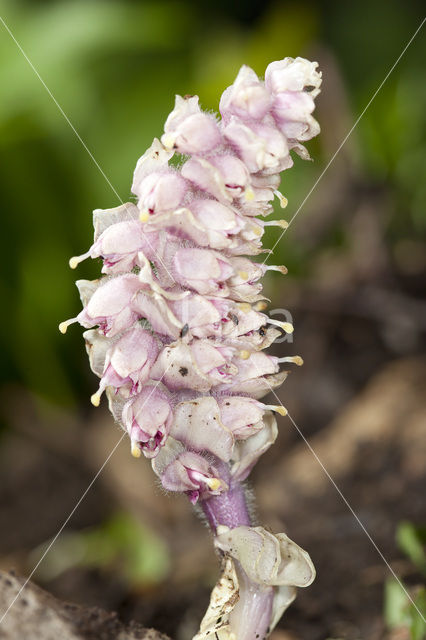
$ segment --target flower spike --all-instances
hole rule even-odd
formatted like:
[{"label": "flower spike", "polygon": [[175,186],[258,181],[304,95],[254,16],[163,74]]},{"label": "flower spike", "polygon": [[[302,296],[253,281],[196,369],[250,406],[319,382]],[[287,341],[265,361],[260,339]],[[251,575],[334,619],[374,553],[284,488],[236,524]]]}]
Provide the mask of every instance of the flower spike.
[{"label": "flower spike", "polygon": [[[306,587],[316,575],[308,554],[287,537],[252,525],[243,484],[258,459],[271,447],[278,435],[275,413],[285,417],[287,411],[282,405],[263,404],[259,399],[284,382],[288,372],[279,369],[282,363],[304,364],[301,356],[270,356],[263,351],[284,332],[293,333],[293,324],[268,317],[260,279],[268,270],[287,274],[287,267],[254,262],[250,257],[271,252],[261,246],[265,227],[288,228],[286,220],[264,221],[273,210],[274,198],[283,210],[289,201],[279,190],[280,172],[293,166],[292,152],[308,160],[309,155],[303,143],[318,134],[320,127],[312,115],[322,79],[316,64],[302,58],[286,58],[268,65],[264,82],[247,65],[241,68],[234,83],[223,92],[219,107],[221,119],[202,110],[197,96],[176,96],[175,105],[165,123],[164,132],[137,161],[131,188],[137,202],[94,212],[95,240],[89,251],[68,261],[72,270],[88,257],[103,259],[102,277],[94,282],[79,280],[77,284],[84,309],[77,316],[58,325],[62,334],[76,321],[88,330],[84,335],[91,368],[100,380],[98,389],[90,398],[96,408],[105,392],[114,418],[129,435],[131,456],[148,458],[165,491],[185,493],[192,504],[198,504],[215,534],[215,546],[224,557],[224,574],[213,591],[211,603],[194,640],[253,640],[266,637],[296,595],[296,587]],[[178,162],[169,163],[176,153]]]}]

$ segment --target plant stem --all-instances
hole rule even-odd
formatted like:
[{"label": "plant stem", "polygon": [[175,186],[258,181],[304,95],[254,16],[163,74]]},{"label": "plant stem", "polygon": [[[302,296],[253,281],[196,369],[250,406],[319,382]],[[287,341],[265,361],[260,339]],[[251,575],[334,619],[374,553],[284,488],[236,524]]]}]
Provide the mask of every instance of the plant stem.
[{"label": "plant stem", "polygon": [[[263,640],[268,635],[271,618],[274,595],[274,588],[266,587],[253,582],[242,569],[239,563],[235,561],[239,585],[239,599],[229,618],[229,629],[234,635],[236,640]],[[229,490],[199,503],[214,534],[219,525],[224,525],[232,529],[241,526],[251,526],[251,520],[247,506],[245,491],[240,482],[233,481],[228,468],[224,463],[214,463],[216,467],[220,466],[221,476],[228,484]]]}]

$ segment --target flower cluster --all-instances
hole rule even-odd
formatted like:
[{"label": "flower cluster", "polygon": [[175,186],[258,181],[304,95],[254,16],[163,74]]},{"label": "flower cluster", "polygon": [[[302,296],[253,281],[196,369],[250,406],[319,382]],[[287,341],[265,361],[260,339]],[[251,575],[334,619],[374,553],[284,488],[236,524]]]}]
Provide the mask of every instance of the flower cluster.
[{"label": "flower cluster", "polygon": [[301,58],[287,58],[269,65],[262,82],[251,68],[243,66],[233,84],[225,90],[220,101],[221,119],[200,109],[197,96],[177,96],[174,109],[167,118],[161,140],[156,139],[137,163],[131,188],[138,202],[94,212],[95,242],[86,254],[70,259],[72,269],[87,257],[103,259],[102,277],[96,281],[79,280],[77,284],[84,308],[78,316],[59,325],[62,332],[75,320],[88,330],[84,334],[92,369],[101,381],[91,400],[97,406],[104,391],[108,397],[112,413],[130,436],[132,455],[148,457],[165,490],[185,492],[193,503],[207,504],[205,511],[214,529],[250,525],[249,517],[221,508],[226,501],[239,500],[238,488],[262,453],[275,441],[277,430],[273,412],[286,413],[283,407],[261,403],[260,398],[283,382],[287,371],[280,371],[281,362],[301,363],[299,356],[278,358],[262,352],[283,332],[293,332],[293,326],[267,317],[260,279],[269,268],[286,273],[285,267],[271,266],[248,258],[263,253],[261,239],[266,226],[286,227],[285,221],[265,221],[275,196],[283,208],[287,201],[278,190],[281,171],[292,166],[291,150],[305,158],[310,157],[302,143],[318,134],[319,128],[312,115],[321,80],[315,64]]}]

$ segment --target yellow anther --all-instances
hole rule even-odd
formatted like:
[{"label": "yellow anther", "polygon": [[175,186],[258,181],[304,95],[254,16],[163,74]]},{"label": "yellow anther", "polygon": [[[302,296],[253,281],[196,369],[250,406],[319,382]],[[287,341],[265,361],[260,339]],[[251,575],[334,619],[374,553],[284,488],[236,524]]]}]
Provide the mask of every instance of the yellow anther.
[{"label": "yellow anther", "polygon": [[280,414],[282,416],[286,416],[288,412],[286,408],[281,405],[265,405],[265,408],[269,410],[273,411]]},{"label": "yellow anther", "polygon": [[218,524],[216,528],[216,533],[217,535],[221,535],[225,533],[228,533],[230,529],[228,526],[220,524]]},{"label": "yellow anther", "polygon": [[91,399],[90,399],[93,406],[98,407],[100,404],[101,396],[101,392],[99,391],[95,392],[97,393],[92,394]]},{"label": "yellow anther", "polygon": [[273,410],[278,413],[282,416],[286,416],[288,412],[287,413],[287,409],[281,405],[277,405],[279,406],[275,406]]},{"label": "yellow anther", "polygon": [[268,271],[277,271],[285,275],[288,273],[288,270],[286,266],[282,265],[268,265],[266,269]]},{"label": "yellow anther", "polygon": [[291,323],[285,322],[280,324],[285,332],[290,334],[294,332],[294,327]]},{"label": "yellow anther", "polygon": [[243,280],[247,280],[249,276],[249,274],[245,271],[238,271],[238,276]]},{"label": "yellow anther", "polygon": [[207,478],[206,481],[207,486],[212,490],[215,491],[219,490],[222,484],[220,480],[217,478]]},{"label": "yellow anther", "polygon": [[303,358],[299,356],[294,356],[293,359],[294,364],[296,364],[298,366],[302,366],[304,363]]},{"label": "yellow anther", "polygon": [[80,261],[78,257],[71,257],[69,261],[69,265],[71,269],[76,269]]},{"label": "yellow anther", "polygon": [[254,190],[249,187],[245,190],[244,196],[247,202],[250,202],[254,200],[255,196]]},{"label": "yellow anther", "polygon": [[286,229],[287,229],[289,225],[288,221],[287,221],[283,219],[281,220],[277,220],[277,226],[283,227],[281,228]]},{"label": "yellow anther", "polygon": [[253,233],[258,236],[261,236],[263,232],[261,228],[262,227],[254,226],[252,228]]},{"label": "yellow anther", "polygon": [[65,334],[67,331],[68,327],[70,323],[69,321],[64,321],[59,324],[59,331],[63,334]]},{"label": "yellow anther", "polygon": [[237,303],[238,308],[239,308],[242,312],[247,313],[252,309],[251,305],[248,303],[244,303]]},{"label": "yellow anther", "polygon": [[131,455],[135,458],[140,458],[141,456],[141,451],[139,447],[138,447],[136,443],[132,443],[131,446]]},{"label": "yellow anther", "polygon": [[268,226],[276,226],[286,229],[288,228],[289,224],[286,220],[282,219],[280,220],[274,220],[267,222],[265,222],[263,223],[265,227]]},{"label": "yellow anther", "polygon": [[288,200],[287,199],[280,191],[277,190],[273,192],[277,197],[280,203],[281,208],[286,208],[288,204]]},{"label": "yellow anther", "polygon": [[143,209],[140,213],[139,218],[140,221],[144,223],[148,221],[150,216],[149,215],[148,211],[144,210]]},{"label": "yellow anther", "polygon": [[164,134],[161,139],[161,141],[164,147],[167,151],[171,151],[174,147],[175,143],[175,137],[171,134]]},{"label": "yellow anther", "polygon": [[264,311],[267,307],[268,306],[266,302],[264,301],[259,301],[254,305],[254,309],[257,311]]},{"label": "yellow anther", "polygon": [[246,350],[243,350],[239,352],[239,355],[241,359],[245,360],[249,359],[251,355],[250,351]]}]

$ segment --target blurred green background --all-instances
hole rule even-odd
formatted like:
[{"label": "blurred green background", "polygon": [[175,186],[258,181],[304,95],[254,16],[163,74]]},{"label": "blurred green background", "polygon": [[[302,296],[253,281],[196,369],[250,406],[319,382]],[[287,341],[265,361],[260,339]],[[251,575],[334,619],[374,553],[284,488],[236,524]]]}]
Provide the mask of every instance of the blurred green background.
[{"label": "blurred green background", "polygon": [[[130,198],[131,175],[138,158],[162,130],[164,121],[173,106],[175,94],[198,94],[205,109],[217,109],[218,97],[245,63],[261,75],[269,62],[288,56],[316,59],[323,71],[323,89],[316,114],[322,128],[321,136],[307,145],[315,162],[296,161],[293,169],[284,173],[281,189],[289,201],[286,219],[292,217],[421,22],[425,5],[417,1],[378,0],[351,2],[219,1],[0,0],[0,15],[17,41],[0,25],[0,200],[2,208],[1,294],[3,301],[1,348],[3,459],[8,459],[11,434],[17,432],[20,452],[39,437],[19,424],[40,422],[54,453],[85,450],[85,471],[77,470],[83,488],[92,475],[83,435],[85,423],[96,420],[88,399],[97,385],[88,365],[79,328],[73,326],[65,337],[58,333],[58,323],[81,310],[74,279],[98,277],[99,263],[84,262],[75,273],[68,268],[68,258],[86,251],[92,239],[92,209],[113,207]],[[418,389],[424,373],[426,314],[424,287],[426,268],[426,43],[424,28],[417,36],[274,251],[271,263],[288,265],[289,275],[284,279],[270,277],[266,285],[273,307],[290,309],[296,322],[295,347],[307,364],[295,373],[281,396],[307,434],[321,438],[321,430],[338,417],[376,375],[397,362],[396,379],[409,379],[409,390]],[[88,558],[100,567],[134,545],[134,538],[161,529],[159,512],[146,525],[145,534],[119,513],[123,505],[119,495],[111,501],[112,479],[97,497],[97,507],[88,507],[76,529],[97,525],[96,531],[83,532],[77,557],[73,541],[60,557]],[[407,502],[407,486],[402,479],[393,504],[377,496],[377,508],[386,520],[382,543],[390,554],[398,554],[392,538],[399,519],[424,520],[424,500],[420,500],[419,478],[407,480],[412,496]],[[3,555],[25,569],[63,518],[59,506],[58,515],[41,530],[19,544],[3,543]],[[158,541],[147,546],[157,560],[157,579],[145,555],[141,560],[140,582],[162,580],[169,565]],[[4,514],[14,501],[13,486],[27,490],[29,462],[21,471],[4,472],[9,493],[3,496]],[[331,607],[324,632],[357,638],[357,632],[332,626],[342,615]],[[366,629],[381,615],[380,592],[383,577]],[[282,436],[281,450],[297,447],[297,434]],[[57,503],[72,506],[79,495],[79,485]],[[27,527],[19,520],[27,506],[21,505],[16,524],[4,515],[5,526]],[[392,434],[374,458],[396,446]],[[117,608],[120,604],[106,596],[93,602]],[[396,461],[388,457],[383,464],[394,478]],[[97,542],[100,530],[102,540],[115,540],[102,551]],[[265,241],[271,247],[279,235],[269,230]],[[52,484],[48,478],[39,495],[49,496]],[[36,420],[21,414],[29,405]],[[269,462],[279,464],[279,447]],[[133,571],[124,571],[125,580],[133,581]],[[349,473],[348,490],[357,483]],[[144,610],[142,617],[157,621]],[[120,610],[134,616],[134,608]],[[421,400],[420,391],[410,406]]]},{"label": "blurred green background", "polygon": [[[283,176],[283,190],[290,201],[289,214],[293,213],[421,21],[421,4],[390,1],[346,3],[268,2],[139,2],[88,0],[64,2],[1,0],[2,14],[13,34],[111,182],[106,181],[3,26],[0,42],[0,81],[3,88],[0,108],[1,198],[3,212],[2,295],[7,312],[3,313],[1,378],[18,382],[60,405],[81,402],[93,386],[82,351],[79,330],[73,327],[65,339],[57,333],[58,321],[76,314],[79,304],[73,282],[76,275],[68,270],[67,257],[83,252],[92,243],[91,210],[118,205],[116,191],[123,200],[128,199],[132,172],[137,159],[160,132],[176,94],[197,93],[205,108],[215,109],[223,88],[230,84],[244,62],[261,74],[269,62],[287,55],[314,57],[324,69],[323,97],[319,113],[324,135],[309,145],[315,163],[299,163]],[[385,238],[395,250],[403,242],[416,242],[426,228],[425,133],[426,87],[424,80],[425,38],[421,32],[379,94],[328,174],[337,177],[338,165],[348,162],[372,189],[386,189],[390,202],[384,224]],[[290,267],[292,277],[309,277],[313,257],[327,247],[350,243],[349,202],[316,243],[297,241],[290,230],[274,253]],[[96,276],[98,265],[83,264],[76,277]],[[310,223],[303,210],[293,227],[304,228]]]}]

